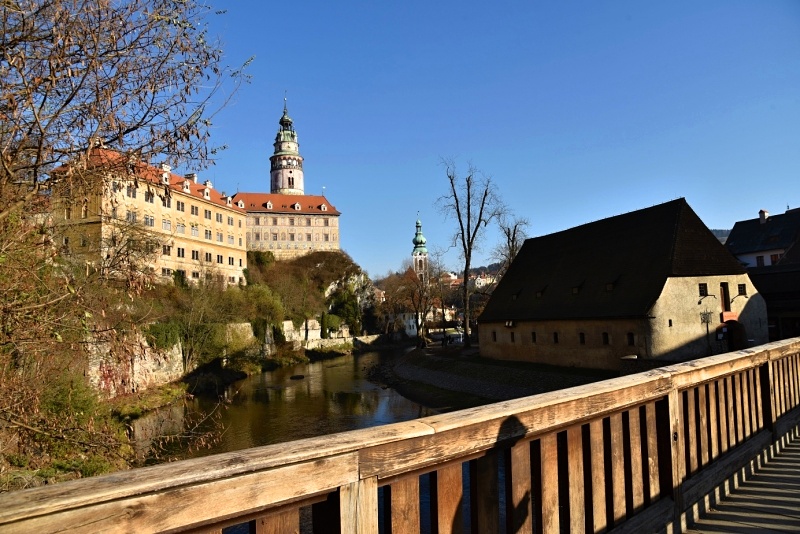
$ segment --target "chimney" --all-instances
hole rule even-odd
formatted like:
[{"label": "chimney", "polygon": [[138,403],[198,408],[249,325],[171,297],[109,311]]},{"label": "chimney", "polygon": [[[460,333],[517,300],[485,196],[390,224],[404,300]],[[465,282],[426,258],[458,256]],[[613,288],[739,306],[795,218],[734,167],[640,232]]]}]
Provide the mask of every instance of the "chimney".
[{"label": "chimney", "polygon": [[198,183],[198,177],[196,173],[187,173],[185,176],[186,179],[191,180],[195,183]]},{"label": "chimney", "polygon": [[759,211],[759,218],[760,224],[762,224],[766,223],[768,218],[769,218],[769,212],[763,209]]},{"label": "chimney", "polygon": [[160,167],[162,172],[162,183],[168,186],[170,177],[171,170],[171,166],[165,163],[161,163]]},{"label": "chimney", "polygon": [[205,180],[204,182],[204,186],[211,189],[212,188],[213,188],[212,182],[209,180]]}]

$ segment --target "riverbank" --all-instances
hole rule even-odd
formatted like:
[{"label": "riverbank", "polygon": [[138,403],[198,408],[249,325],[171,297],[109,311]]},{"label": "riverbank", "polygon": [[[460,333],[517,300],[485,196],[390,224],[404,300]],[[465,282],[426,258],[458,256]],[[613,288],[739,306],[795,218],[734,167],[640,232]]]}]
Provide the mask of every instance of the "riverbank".
[{"label": "riverbank", "polygon": [[392,364],[383,366],[372,373],[375,378],[387,384],[409,399],[442,412],[467,408],[591,383],[614,377],[616,373],[606,371],[556,367],[522,362],[506,362],[481,358],[476,348],[466,349],[459,347],[440,348],[436,346],[413,350],[395,360]]}]

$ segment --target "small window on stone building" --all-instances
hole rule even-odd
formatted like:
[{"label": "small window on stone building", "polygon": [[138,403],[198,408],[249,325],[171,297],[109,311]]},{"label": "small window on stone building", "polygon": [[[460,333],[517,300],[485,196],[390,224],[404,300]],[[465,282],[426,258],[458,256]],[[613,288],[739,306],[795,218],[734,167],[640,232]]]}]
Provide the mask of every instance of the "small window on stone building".
[{"label": "small window on stone building", "polygon": [[628,334],[627,332],[627,343],[630,347],[631,346],[635,345],[635,338],[634,334],[629,332]]},{"label": "small window on stone building", "polygon": [[553,340],[554,344],[558,344],[559,340],[559,337],[557,332],[554,332],[553,335]]},{"label": "small window on stone building", "polygon": [[738,295],[746,296],[747,295],[747,291],[746,284],[738,284]]},{"label": "small window on stone building", "polygon": [[497,338],[496,331],[492,331],[492,341],[495,342],[497,341]]},{"label": "small window on stone building", "polygon": [[671,327],[673,326],[673,322],[672,319],[669,319],[668,322],[668,326]]},{"label": "small window on stone building", "polygon": [[512,330],[512,332],[510,332],[510,337],[511,343],[515,343],[515,334]]},{"label": "small window on stone building", "polygon": [[531,332],[531,340],[534,345],[537,341],[536,332],[534,331],[535,332]]},{"label": "small window on stone building", "polygon": [[579,342],[581,345],[585,345],[585,333],[581,332],[579,334]]},{"label": "small window on stone building", "polygon": [[699,291],[699,295],[700,297],[704,297],[708,296],[708,288],[706,283],[700,283],[698,287]]},{"label": "small window on stone building", "polygon": [[602,341],[603,345],[609,345],[610,343],[610,337],[608,333],[607,332],[603,332],[602,335]]},{"label": "small window on stone building", "polygon": [[764,256],[757,256],[756,259],[757,266],[761,267],[764,266]]}]

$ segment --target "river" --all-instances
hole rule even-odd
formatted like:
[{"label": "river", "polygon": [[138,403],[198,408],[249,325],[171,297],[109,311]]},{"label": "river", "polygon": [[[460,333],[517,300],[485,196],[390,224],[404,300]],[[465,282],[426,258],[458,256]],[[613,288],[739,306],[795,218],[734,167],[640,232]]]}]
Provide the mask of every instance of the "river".
[{"label": "river", "polygon": [[405,398],[392,389],[369,380],[368,369],[397,357],[398,351],[386,351],[347,355],[325,360],[283,368],[251,376],[228,387],[221,405],[214,399],[197,397],[184,406],[177,406],[143,418],[137,423],[137,438],[146,440],[147,434],[174,433],[184,426],[183,421],[195,420],[198,414],[216,411],[222,432],[216,444],[187,451],[183,456],[192,457],[237,450],[420,418],[437,412]]}]

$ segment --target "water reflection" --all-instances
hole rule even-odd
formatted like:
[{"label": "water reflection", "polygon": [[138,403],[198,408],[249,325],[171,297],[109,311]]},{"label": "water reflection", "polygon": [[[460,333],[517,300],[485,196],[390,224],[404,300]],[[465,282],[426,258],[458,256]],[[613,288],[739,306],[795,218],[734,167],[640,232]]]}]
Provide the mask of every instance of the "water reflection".
[{"label": "water reflection", "polygon": [[[404,398],[392,389],[370,381],[367,377],[367,369],[396,356],[391,353],[372,352],[358,355],[348,355],[329,360],[280,369],[250,377],[231,386],[226,393],[227,400],[221,412],[222,424],[225,429],[219,443],[211,448],[191,453],[195,456],[236,450],[419,418],[436,412]],[[188,407],[189,412],[211,411],[216,406],[213,400],[196,398]]]}]

